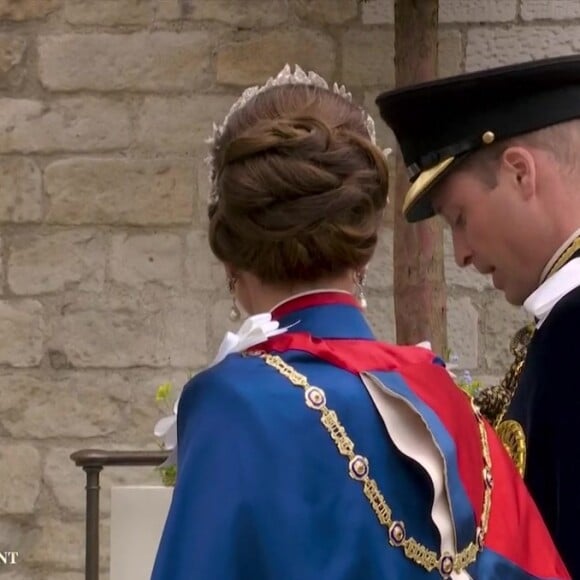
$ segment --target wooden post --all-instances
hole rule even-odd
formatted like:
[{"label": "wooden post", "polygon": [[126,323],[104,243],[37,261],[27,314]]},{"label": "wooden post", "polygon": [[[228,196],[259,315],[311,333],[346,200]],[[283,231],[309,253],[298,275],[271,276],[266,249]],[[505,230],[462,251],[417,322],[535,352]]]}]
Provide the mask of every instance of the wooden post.
[{"label": "wooden post", "polygon": [[[445,357],[447,350],[446,291],[444,275],[443,242],[442,223],[436,219],[409,225],[401,214],[405,194],[409,186],[406,170],[399,154],[397,164],[394,206],[395,211],[394,234],[394,293],[398,344],[411,344],[424,340],[431,340],[433,349],[440,355]],[[399,87],[433,79],[437,76],[438,31],[438,0],[395,0],[395,50],[396,84]]]}]

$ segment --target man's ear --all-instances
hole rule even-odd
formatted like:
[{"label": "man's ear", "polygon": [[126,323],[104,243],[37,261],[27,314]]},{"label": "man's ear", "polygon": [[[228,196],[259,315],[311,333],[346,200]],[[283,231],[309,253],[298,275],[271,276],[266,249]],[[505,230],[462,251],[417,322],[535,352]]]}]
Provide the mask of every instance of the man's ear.
[{"label": "man's ear", "polygon": [[504,176],[513,183],[514,187],[520,191],[524,199],[528,199],[536,194],[536,184],[537,172],[536,161],[533,154],[527,148],[519,146],[513,146],[507,148],[503,153],[501,159],[501,168],[504,172]]}]

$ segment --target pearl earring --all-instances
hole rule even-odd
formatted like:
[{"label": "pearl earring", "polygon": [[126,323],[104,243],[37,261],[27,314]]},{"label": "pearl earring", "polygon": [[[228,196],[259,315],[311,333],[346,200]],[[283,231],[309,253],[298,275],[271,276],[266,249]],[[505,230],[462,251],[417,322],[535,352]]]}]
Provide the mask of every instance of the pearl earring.
[{"label": "pearl earring", "polygon": [[237,305],[235,293],[235,287],[238,279],[233,276],[228,276],[228,287],[232,300],[232,305],[229,314],[229,318],[232,322],[236,322],[240,319],[241,315],[240,311]]},{"label": "pearl earring", "polygon": [[367,301],[366,297],[364,293],[364,286],[366,282],[366,269],[367,268],[354,272],[353,280],[355,284],[355,295],[360,305],[363,310],[367,308]]}]

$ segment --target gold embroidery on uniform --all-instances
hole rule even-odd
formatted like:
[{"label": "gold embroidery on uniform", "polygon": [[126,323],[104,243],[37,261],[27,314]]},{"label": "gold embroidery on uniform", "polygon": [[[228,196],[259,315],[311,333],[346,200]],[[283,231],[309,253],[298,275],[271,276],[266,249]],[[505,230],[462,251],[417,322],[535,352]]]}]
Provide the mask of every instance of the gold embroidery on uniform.
[{"label": "gold embroidery on uniform", "polygon": [[394,520],[391,508],[387,503],[375,480],[371,478],[368,459],[356,453],[354,443],[350,438],[335,412],[327,407],[324,389],[309,384],[307,378],[282,360],[279,356],[263,353],[252,353],[264,359],[265,363],[279,372],[293,384],[304,389],[305,402],[308,407],[320,412],[320,420],[333,440],[340,454],[348,458],[348,469],[350,477],[362,483],[363,492],[381,525],[387,528],[389,543],[395,547],[402,547],[406,557],[430,572],[437,569],[443,578],[449,578],[453,572],[459,573],[476,560],[478,552],[482,550],[488,529],[493,483],[491,458],[486,430],[481,413],[472,401],[472,407],[478,426],[482,446],[484,494],[480,526],[476,530],[476,537],[460,553],[453,555],[447,552],[440,555],[429,549],[407,534],[404,522]]},{"label": "gold embroidery on uniform", "polygon": [[526,444],[525,435],[522,427],[516,420],[505,420],[500,423],[496,429],[499,437],[515,464],[521,476],[525,474],[526,456]]},{"label": "gold embroidery on uniform", "polygon": [[[522,426],[515,420],[503,421],[504,417],[515,394],[523,368],[529,344],[535,332],[534,324],[529,324],[518,330],[511,342],[510,346],[514,359],[507,372],[500,384],[481,391],[475,398],[475,402],[481,410],[481,412],[490,422],[496,430],[504,446],[510,455],[521,475],[525,475],[526,451],[526,439]],[[546,275],[545,280],[565,265],[576,252],[580,251],[580,237],[577,237],[558,259]]]}]

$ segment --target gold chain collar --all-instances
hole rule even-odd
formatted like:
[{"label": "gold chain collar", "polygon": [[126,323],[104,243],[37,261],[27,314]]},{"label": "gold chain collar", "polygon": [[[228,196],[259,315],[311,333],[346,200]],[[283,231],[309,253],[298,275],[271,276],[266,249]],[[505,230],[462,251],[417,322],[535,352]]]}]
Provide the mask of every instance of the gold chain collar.
[{"label": "gold chain collar", "polygon": [[577,236],[573,241],[568,247],[561,255],[549,271],[546,276],[544,280],[545,281],[557,271],[563,267],[577,251],[580,251],[580,236]]},{"label": "gold chain collar", "polygon": [[453,572],[459,573],[476,560],[478,554],[483,548],[488,528],[491,505],[491,495],[493,484],[491,458],[485,425],[477,406],[472,403],[473,411],[478,425],[482,447],[484,494],[480,526],[476,530],[476,538],[456,556],[446,552],[439,555],[408,535],[403,521],[393,519],[391,507],[387,503],[375,480],[371,478],[368,458],[355,453],[355,445],[346,432],[335,411],[327,407],[324,389],[309,384],[307,378],[277,356],[264,353],[254,353],[263,359],[265,363],[276,370],[293,384],[304,389],[305,402],[308,407],[320,412],[320,420],[334,442],[340,454],[348,458],[348,471],[351,478],[362,483],[363,491],[379,521],[388,531],[389,542],[392,546],[403,548],[406,557],[430,572],[437,569],[443,578],[449,578]]}]

